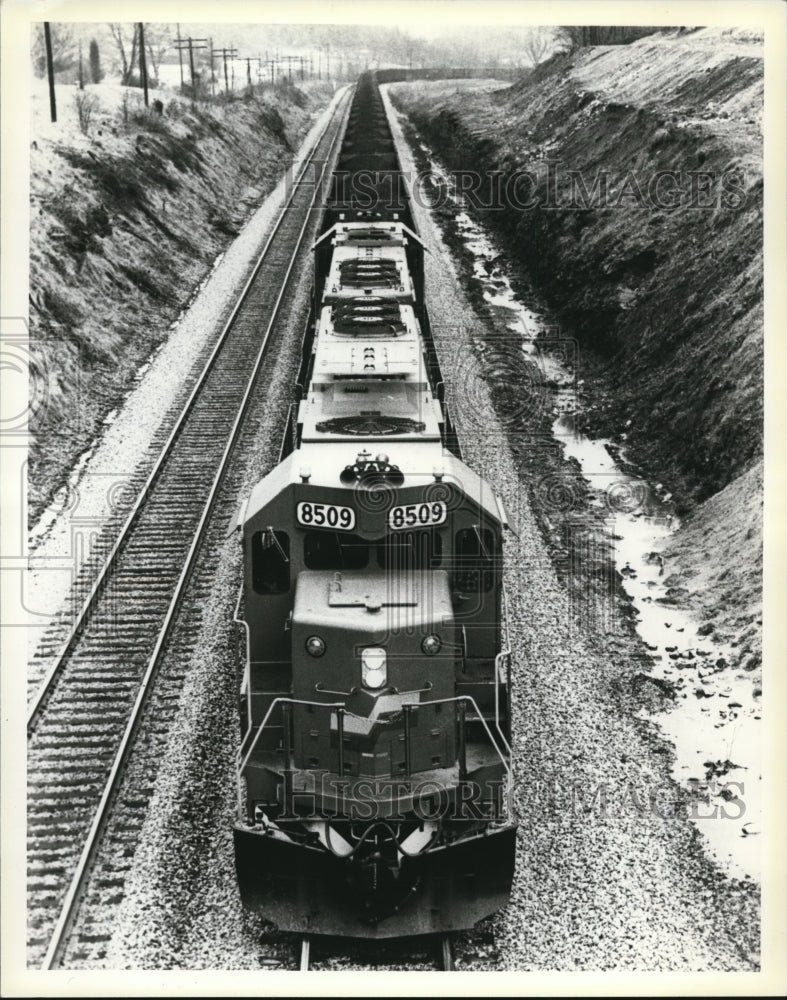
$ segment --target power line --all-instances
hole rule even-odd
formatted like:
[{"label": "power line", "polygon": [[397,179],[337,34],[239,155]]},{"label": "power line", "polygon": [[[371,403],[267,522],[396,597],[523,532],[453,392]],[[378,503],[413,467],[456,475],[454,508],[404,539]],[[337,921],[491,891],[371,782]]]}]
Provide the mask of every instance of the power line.
[{"label": "power line", "polygon": [[194,61],[194,50],[207,49],[208,38],[193,38],[190,36],[185,39],[179,38],[175,46],[179,52],[188,50],[191,80],[192,98],[196,98],[196,91]]},{"label": "power line", "polygon": [[223,60],[225,83],[225,91],[229,91],[229,87],[227,67],[227,58],[234,59],[237,55],[237,49],[232,47],[230,48],[215,49],[216,54],[220,54],[222,56]]},{"label": "power line", "polygon": [[279,58],[280,62],[288,62],[288,80],[292,80],[292,62],[298,62],[303,57],[286,55]]}]

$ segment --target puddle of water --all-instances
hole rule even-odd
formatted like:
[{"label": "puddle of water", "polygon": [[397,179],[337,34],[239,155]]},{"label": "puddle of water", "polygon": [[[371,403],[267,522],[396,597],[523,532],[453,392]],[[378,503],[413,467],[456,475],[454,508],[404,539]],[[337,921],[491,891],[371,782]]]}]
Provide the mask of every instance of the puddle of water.
[{"label": "puddle of water", "polygon": [[[741,673],[729,673],[730,647],[707,642],[697,632],[698,623],[685,611],[672,605],[664,580],[660,554],[678,524],[672,505],[661,490],[624,472],[608,450],[610,442],[590,440],[575,431],[571,416],[557,417],[553,431],[564,444],[566,455],[578,460],[584,476],[607,507],[617,508],[612,521],[615,542],[614,561],[636,612],[636,629],[648,648],[653,665],[649,677],[669,683],[676,697],[673,710],[655,716],[662,733],[674,747],[673,777],[685,788],[695,788],[701,797],[692,814],[712,853],[733,875],[761,880],[760,826],[762,813],[760,699],[754,696],[751,678]],[[642,718],[654,718],[643,709]]]},{"label": "puddle of water", "polygon": [[424,144],[420,144],[433,173],[456,208],[455,227],[473,261],[473,272],[493,313],[508,329],[521,335],[523,352],[533,356],[547,381],[555,388],[557,415],[552,428],[555,438],[563,444],[566,456],[574,458],[595,494],[591,503],[610,512],[610,534],[615,540],[613,560],[636,612],[636,628],[652,656],[651,677],[670,685],[675,695],[673,710],[654,716],[644,711],[641,717],[656,720],[661,731],[674,747],[673,777],[685,788],[696,788],[699,798],[692,815],[712,854],[734,875],[761,880],[760,826],[762,811],[760,702],[747,675],[729,673],[730,649],[704,641],[688,613],[673,606],[663,576],[660,552],[679,525],[669,494],[661,484],[651,484],[626,471],[625,455],[609,441],[590,439],[576,430],[577,390],[581,385],[560,357],[549,353],[543,335],[549,326],[546,317],[527,308],[517,297],[505,272],[504,258],[493,237],[465,211],[465,202],[456,195],[451,177]]}]

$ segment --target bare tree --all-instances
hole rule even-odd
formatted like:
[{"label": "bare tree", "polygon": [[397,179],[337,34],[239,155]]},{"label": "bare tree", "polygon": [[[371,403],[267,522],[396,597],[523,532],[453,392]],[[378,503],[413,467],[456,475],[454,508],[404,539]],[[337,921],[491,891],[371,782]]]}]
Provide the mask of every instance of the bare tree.
[{"label": "bare tree", "polygon": [[[109,23],[109,28],[117,47],[120,63],[122,85],[127,86],[132,76],[137,55],[138,33],[137,24],[127,25],[120,23]],[[130,57],[127,53],[128,38],[127,33],[129,27],[133,32],[130,43]]]},{"label": "bare tree", "polygon": [[172,46],[172,30],[170,26],[165,24],[145,24],[145,45],[148,62],[148,70],[152,77],[158,81],[159,75],[159,68],[162,60]]},{"label": "bare tree", "polygon": [[98,100],[94,94],[77,91],[74,96],[79,125],[81,130],[84,134],[88,134],[92,118],[94,113],[98,107]]},{"label": "bare tree", "polygon": [[524,52],[533,67],[537,66],[540,63],[553,47],[555,40],[554,30],[546,27],[540,26],[532,29],[529,34],[524,43]]},{"label": "bare tree", "polygon": [[667,29],[657,26],[561,26],[556,31],[555,37],[561,50],[571,52],[582,47],[597,45],[628,44],[637,39],[657,31]]},{"label": "bare tree", "polygon": [[[76,57],[76,45],[71,27],[66,24],[51,22],[50,27],[50,34],[52,47],[53,69],[55,74],[71,69],[74,65]],[[42,77],[46,75],[46,56],[43,25],[37,25],[33,38],[32,55],[36,75]]]}]

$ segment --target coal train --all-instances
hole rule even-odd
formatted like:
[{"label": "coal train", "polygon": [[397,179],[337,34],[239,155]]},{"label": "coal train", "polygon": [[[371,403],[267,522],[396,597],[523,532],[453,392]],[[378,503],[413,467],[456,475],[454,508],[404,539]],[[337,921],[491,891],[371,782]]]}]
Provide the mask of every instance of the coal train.
[{"label": "coal train", "polygon": [[359,80],[314,255],[314,299],[281,461],[246,497],[235,521],[242,538],[244,572],[236,617],[240,637],[238,671],[242,738],[238,759],[238,812],[234,829],[236,866],[243,903],[285,931],[366,938],[442,934],[470,927],[506,904],[513,876],[516,824],[510,802],[510,657],[505,640],[502,550],[507,516],[492,487],[465,464],[450,420],[424,298],[424,247],[416,231],[380,95],[372,77]]}]

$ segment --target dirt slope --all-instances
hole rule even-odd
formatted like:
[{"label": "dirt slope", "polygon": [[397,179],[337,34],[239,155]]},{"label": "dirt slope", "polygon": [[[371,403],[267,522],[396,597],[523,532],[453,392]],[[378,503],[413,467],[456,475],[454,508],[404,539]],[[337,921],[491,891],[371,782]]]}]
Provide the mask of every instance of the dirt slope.
[{"label": "dirt slope", "polygon": [[669,586],[688,590],[686,598],[702,621],[701,632],[710,643],[733,643],[733,662],[753,674],[756,683],[760,681],[761,651],[761,596],[763,565],[762,552],[763,513],[762,508],[763,475],[762,465],[758,464],[699,506],[687,519],[664,552],[664,573]]},{"label": "dirt slope", "polygon": [[750,467],[762,453],[762,165],[761,160],[762,50],[747,36],[706,31],[680,36],[650,36],[628,46],[607,46],[555,58],[515,87],[489,94],[455,96],[425,84],[396,91],[409,116],[454,168],[503,172],[503,203],[485,215],[503,233],[563,325],[563,335],[577,336],[585,348],[602,357],[609,391],[595,419],[606,430],[628,431],[630,445],[659,477],[678,486],[685,502],[704,500]]},{"label": "dirt slope", "polygon": [[169,328],[222,251],[282,175],[318,109],[327,104],[333,91],[326,87],[303,92],[289,86],[226,103],[193,106],[179,99],[167,98],[161,115],[143,110],[136,90],[103,85],[85,91],[95,104],[86,134],[77,125],[73,88],[59,88],[59,124],[51,127],[41,99],[34,106],[31,158],[30,333],[33,362],[31,393],[38,402],[31,428],[33,436],[29,460],[29,516],[32,523],[134,381],[135,374],[167,336]]},{"label": "dirt slope", "polygon": [[648,36],[631,45],[598,47],[555,58],[515,86],[491,93],[457,94],[449,84],[399,84],[391,95],[449,166],[487,179],[470,196],[559,320],[561,336],[579,339],[587,391],[586,431],[618,438],[646,475],[667,485],[688,523],[675,536],[666,560],[692,613],[737,649],[736,662],[753,670],[758,666],[761,623],[763,384],[762,151],[763,66],[761,40],[742,31],[704,30]]}]

